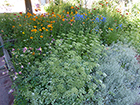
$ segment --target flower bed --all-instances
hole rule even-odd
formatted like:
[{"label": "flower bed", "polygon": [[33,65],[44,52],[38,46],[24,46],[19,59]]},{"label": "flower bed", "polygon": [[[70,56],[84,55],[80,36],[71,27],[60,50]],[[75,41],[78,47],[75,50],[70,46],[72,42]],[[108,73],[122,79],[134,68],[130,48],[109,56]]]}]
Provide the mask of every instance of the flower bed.
[{"label": "flower bed", "polygon": [[[10,74],[13,81],[13,90],[17,85],[17,87],[13,94],[15,95],[15,105],[36,104],[40,105],[45,104],[49,105],[53,104],[54,105],[59,104],[66,105],[77,104],[75,105],[84,104],[93,104],[97,105],[104,104],[110,105],[111,104],[117,105],[118,103],[127,104],[134,104],[139,98],[138,91],[139,81],[134,80],[140,79],[139,74],[139,70],[137,61],[135,56],[139,51],[139,47],[138,41],[139,39],[138,32],[134,30],[134,26],[132,29],[125,28],[130,25],[127,24],[129,17],[120,15],[120,13],[113,11],[114,15],[113,18],[111,12],[105,15],[99,14],[102,13],[98,10],[92,9],[92,11],[87,10],[83,10],[79,7],[71,6],[69,11],[64,11],[60,14],[53,12],[49,12],[45,14],[38,15],[29,13],[25,14],[21,13],[17,14],[13,14],[12,19],[5,13],[5,19],[2,18],[1,22],[2,26],[1,25],[2,38],[5,40],[17,39],[17,42],[13,43],[5,43],[4,45],[7,49],[11,50],[12,57],[12,61],[16,71],[14,74]],[[116,45],[114,44],[122,40],[122,43]],[[117,81],[111,86],[110,86],[113,81]],[[124,46],[130,42],[130,46]],[[133,45],[135,47],[132,49],[129,47]],[[131,34],[133,32],[137,33],[135,35]],[[120,94],[121,89],[124,93]],[[118,55],[123,54],[123,57]],[[108,55],[112,56],[111,59]],[[136,74],[132,76],[130,74]],[[111,78],[113,80],[109,82]],[[129,96],[126,94],[129,93]],[[131,102],[129,101],[131,98]],[[111,69],[109,68],[114,67]]]}]

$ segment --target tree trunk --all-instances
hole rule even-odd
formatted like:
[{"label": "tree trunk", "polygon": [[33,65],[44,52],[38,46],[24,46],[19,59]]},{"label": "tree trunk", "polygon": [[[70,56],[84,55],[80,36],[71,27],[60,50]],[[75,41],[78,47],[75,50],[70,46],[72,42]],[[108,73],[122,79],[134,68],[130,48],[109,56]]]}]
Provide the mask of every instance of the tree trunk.
[{"label": "tree trunk", "polygon": [[25,0],[26,12],[27,14],[28,12],[32,14],[33,13],[32,8],[31,0]]}]

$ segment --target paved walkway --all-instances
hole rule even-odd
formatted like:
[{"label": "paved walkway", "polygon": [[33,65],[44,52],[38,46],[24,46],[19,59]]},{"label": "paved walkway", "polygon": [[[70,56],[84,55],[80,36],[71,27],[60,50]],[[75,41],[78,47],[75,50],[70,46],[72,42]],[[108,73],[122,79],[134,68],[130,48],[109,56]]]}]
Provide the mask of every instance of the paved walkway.
[{"label": "paved walkway", "polygon": [[[9,76],[6,72],[7,72],[7,69],[5,68],[1,69],[0,70],[0,105],[13,105],[12,102],[13,104],[14,97],[11,92],[9,95],[8,93],[11,88],[12,82]],[[4,65],[5,65],[5,63],[3,57],[0,57],[0,67]]]}]

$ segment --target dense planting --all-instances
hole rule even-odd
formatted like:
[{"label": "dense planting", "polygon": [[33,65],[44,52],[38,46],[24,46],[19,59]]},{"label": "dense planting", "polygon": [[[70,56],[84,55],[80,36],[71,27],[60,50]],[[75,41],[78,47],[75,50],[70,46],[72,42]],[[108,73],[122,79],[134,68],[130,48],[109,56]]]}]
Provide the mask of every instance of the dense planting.
[{"label": "dense planting", "polygon": [[[9,15],[4,13],[0,18],[0,27],[3,40],[16,39],[15,43],[5,43],[5,47],[11,51],[12,55],[12,61],[16,71],[14,74],[11,69],[9,73],[13,81],[13,86],[15,98],[14,104],[17,105],[61,105],[89,105],[100,105],[104,104],[109,105],[128,104],[133,104],[139,100],[138,90],[140,77],[139,74],[140,71],[138,62],[134,56],[140,52],[140,40],[138,20],[129,22],[130,17],[126,15],[122,15],[114,9],[111,8],[111,4],[103,2],[99,5],[101,9],[95,8],[96,6],[91,10],[87,10],[78,6],[67,4],[66,8],[59,7],[59,11],[52,9],[56,7],[51,7],[47,9],[47,13],[39,15],[29,13],[25,14],[22,13]],[[114,44],[119,41],[123,42],[120,44]],[[124,43],[131,45],[125,47]],[[133,50],[129,47],[133,45]]]}]

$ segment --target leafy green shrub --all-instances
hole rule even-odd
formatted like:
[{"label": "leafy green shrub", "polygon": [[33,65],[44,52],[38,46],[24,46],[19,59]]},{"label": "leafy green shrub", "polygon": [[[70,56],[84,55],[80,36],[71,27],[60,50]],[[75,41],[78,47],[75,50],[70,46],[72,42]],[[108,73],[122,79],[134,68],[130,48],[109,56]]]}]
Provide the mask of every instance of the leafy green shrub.
[{"label": "leafy green shrub", "polygon": [[117,104],[124,105],[132,105],[136,103],[140,98],[139,94],[140,78],[140,66],[138,63],[138,62],[135,57],[136,56],[136,52],[131,48],[127,46],[129,45],[124,45],[117,43],[118,44],[113,44],[110,46],[106,48],[109,49],[105,51],[107,55],[100,60],[100,66],[95,70],[99,71],[98,70],[103,72],[107,74],[105,79],[104,77],[103,80],[104,85],[105,83],[106,88],[101,90],[101,94],[104,99],[103,103],[107,105],[119,105]]},{"label": "leafy green shrub", "polygon": [[[66,37],[63,39],[58,38],[55,42],[55,46],[51,46],[47,42],[44,49],[49,49],[52,53],[47,56],[40,62],[41,61],[36,61],[33,65],[25,67],[22,69],[23,75],[18,76],[17,81],[18,81],[18,85],[17,85],[20,92],[20,93],[16,92],[14,93],[18,96],[15,100],[14,104],[19,104],[18,97],[23,98],[24,102],[32,105],[36,104],[37,105],[50,105],[48,104],[57,105],[70,105],[74,104],[77,105],[86,103],[90,103],[96,104],[100,102],[101,98],[97,95],[99,86],[103,86],[104,88],[104,85],[101,80],[96,79],[96,75],[94,78],[96,80],[91,80],[92,78],[93,77],[89,74],[95,69],[92,69],[98,66],[98,59],[100,56],[101,52],[103,48],[95,35],[91,34],[88,34],[83,37],[83,33],[81,30],[76,38],[75,32],[73,31],[68,34],[62,34]],[[28,75],[25,74],[24,71],[28,72]],[[27,56],[25,55],[24,54],[23,58]],[[90,37],[90,40],[87,38]]]}]

